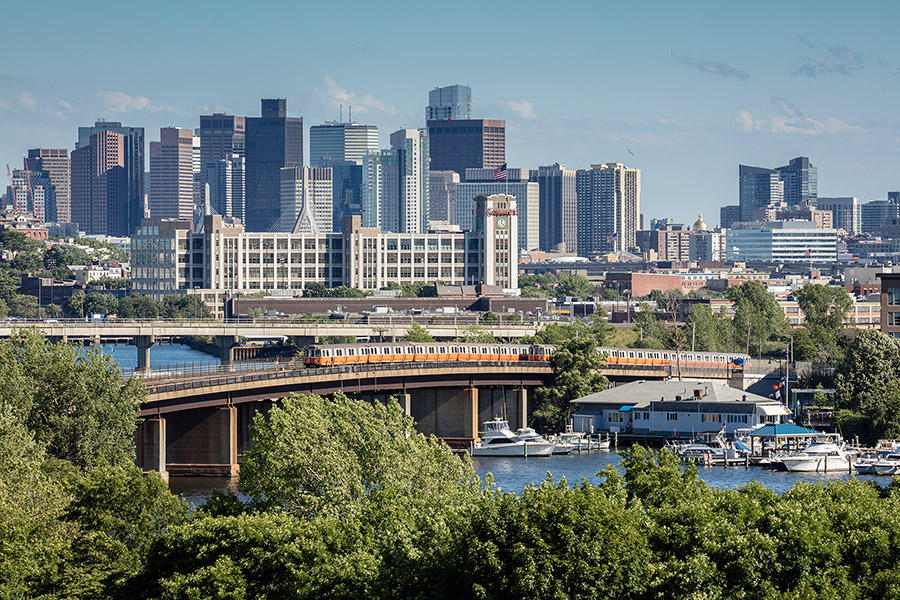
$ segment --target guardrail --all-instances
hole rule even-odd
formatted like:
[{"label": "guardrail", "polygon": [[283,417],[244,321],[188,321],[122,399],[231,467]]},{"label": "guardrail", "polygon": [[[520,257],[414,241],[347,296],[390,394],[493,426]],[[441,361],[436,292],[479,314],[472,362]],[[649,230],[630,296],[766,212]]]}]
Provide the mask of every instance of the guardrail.
[{"label": "guardrail", "polygon": [[143,382],[149,393],[162,393],[259,381],[267,381],[307,376],[328,375],[347,375],[364,372],[387,372],[414,369],[444,368],[463,365],[473,368],[521,365],[529,367],[549,367],[548,363],[543,361],[425,361],[421,362],[371,363],[310,368],[294,365],[266,370],[232,372],[226,375],[222,370],[218,376],[206,377],[201,376],[180,381],[155,383],[151,381]]},{"label": "guardrail", "polygon": [[482,314],[433,315],[373,314],[339,318],[333,318],[327,315],[314,315],[290,317],[249,317],[225,319],[166,319],[162,318],[144,319],[113,317],[105,317],[101,319],[93,319],[89,317],[48,319],[27,319],[12,317],[0,321],[0,325],[15,326],[42,325],[64,325],[69,324],[82,326],[87,325],[106,326],[120,324],[188,325],[206,326],[215,325],[232,325],[265,327],[282,324],[297,325],[345,325],[349,327],[359,325],[403,325],[415,322],[422,326],[461,325],[477,324],[487,327],[500,326],[507,327],[539,325],[542,321],[534,318],[523,319],[520,315],[512,315],[496,314],[497,320],[484,321]]}]

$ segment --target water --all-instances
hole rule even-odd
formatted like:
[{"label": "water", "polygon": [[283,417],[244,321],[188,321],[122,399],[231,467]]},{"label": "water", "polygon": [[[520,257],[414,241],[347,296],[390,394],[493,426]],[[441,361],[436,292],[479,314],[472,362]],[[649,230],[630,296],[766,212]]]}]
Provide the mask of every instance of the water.
[{"label": "water", "polygon": [[[546,457],[519,458],[511,457],[473,457],[473,464],[478,475],[483,478],[488,473],[493,473],[495,486],[505,491],[520,492],[530,484],[538,485],[550,474],[554,482],[564,477],[569,485],[578,484],[583,478],[593,484],[600,484],[604,479],[595,475],[608,466],[618,466],[621,460],[620,454],[610,451],[596,451]],[[725,467],[698,466],[699,478],[713,487],[734,489],[751,481],[757,481],[778,493],[786,492],[795,484],[801,482],[823,483],[850,478],[847,472],[823,474],[775,471],[760,467]],[[182,495],[190,505],[195,506],[205,501],[215,490],[234,489],[235,482],[224,478],[172,478],[169,485],[172,492]],[[869,475],[855,476],[860,480],[873,480],[885,486],[891,478]]]},{"label": "water", "polygon": [[[150,354],[150,369],[184,363],[204,363],[219,364],[220,360],[214,356],[182,344],[160,343],[151,347]],[[130,370],[137,368],[137,349],[134,345],[116,344],[102,344],[103,352],[112,356],[122,370]]]}]

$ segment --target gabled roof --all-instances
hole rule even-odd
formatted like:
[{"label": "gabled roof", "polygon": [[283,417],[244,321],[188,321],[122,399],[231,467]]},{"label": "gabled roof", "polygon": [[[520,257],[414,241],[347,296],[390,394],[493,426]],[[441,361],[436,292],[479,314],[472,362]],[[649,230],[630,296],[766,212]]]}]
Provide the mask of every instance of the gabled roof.
[{"label": "gabled roof", "polygon": [[675,401],[677,395],[684,401],[693,402],[695,390],[700,390],[701,396],[699,400],[705,402],[753,402],[778,403],[775,400],[728,386],[722,383],[711,381],[646,380],[642,380],[614,387],[571,401],[572,404],[584,404],[636,405],[653,401]]}]

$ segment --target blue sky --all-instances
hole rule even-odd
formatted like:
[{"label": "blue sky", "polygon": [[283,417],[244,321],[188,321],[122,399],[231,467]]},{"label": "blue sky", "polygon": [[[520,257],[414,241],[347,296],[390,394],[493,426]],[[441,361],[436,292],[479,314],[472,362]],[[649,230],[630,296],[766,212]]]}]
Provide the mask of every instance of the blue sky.
[{"label": "blue sky", "polygon": [[0,160],[16,167],[29,146],[73,147],[77,128],[101,117],[147,128],[147,140],[158,139],[159,126],[198,127],[198,114],[216,110],[257,116],[260,97],[288,97],[289,114],[306,118],[306,126],[337,117],[339,104],[353,105],[353,118],[380,126],[383,142],[396,127],[421,125],[429,88],[463,82],[473,86],[473,111],[477,117],[508,119],[507,154],[511,168],[561,162],[571,169],[617,160],[642,169],[642,210],[647,218],[670,216],[690,223],[700,209],[715,224],[721,204],[736,203],[738,163],[775,167],[806,154],[819,169],[819,196],[857,195],[865,202],[899,188],[900,119],[897,115],[900,69],[896,45],[900,4],[828,2],[560,2],[315,2],[154,2],[150,3],[52,2],[5,11],[0,31]]}]

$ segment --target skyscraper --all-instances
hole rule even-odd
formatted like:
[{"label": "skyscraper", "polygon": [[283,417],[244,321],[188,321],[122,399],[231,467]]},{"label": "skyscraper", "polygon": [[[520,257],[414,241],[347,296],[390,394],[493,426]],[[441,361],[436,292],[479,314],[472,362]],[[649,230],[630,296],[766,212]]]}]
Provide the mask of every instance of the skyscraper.
[{"label": "skyscraper", "polygon": [[895,219],[900,218],[900,192],[888,192],[888,199],[874,200],[860,205],[860,228],[862,232],[868,233],[872,233],[885,224],[888,219]]},{"label": "skyscraper", "polygon": [[53,188],[53,205],[45,208],[47,221],[66,222],[71,222],[71,167],[68,149],[42,148],[28,150],[26,164],[29,171],[47,171]]},{"label": "skyscraper", "polygon": [[860,223],[860,208],[859,199],[855,197],[834,197],[832,198],[818,198],[816,205],[819,210],[827,211],[831,211],[832,215],[832,221],[834,229],[842,229],[849,233],[856,233],[861,232]]},{"label": "skyscraper", "polygon": [[310,127],[310,166],[317,167],[324,166],[322,161],[355,161],[360,164],[367,151],[378,149],[378,130],[376,126],[357,123],[328,122],[323,124]]},{"label": "skyscraper", "polygon": [[507,172],[507,180],[494,180],[492,169],[467,169],[464,181],[456,185],[456,195],[453,212],[450,219],[452,223],[459,225],[462,230],[477,231],[477,198],[481,196],[502,195],[514,197],[516,201],[517,221],[517,248],[526,251],[539,248],[540,227],[539,223],[540,189],[538,183],[529,181],[530,169],[510,168]]},{"label": "skyscraper", "polygon": [[[92,145],[92,136],[101,132],[113,132],[122,136],[122,152],[113,162],[111,154],[106,151],[114,149],[107,143],[112,143],[111,138],[104,137],[98,148],[100,155],[91,160],[99,161],[94,165],[99,169],[106,167],[104,174],[115,166],[123,168],[121,174],[116,173],[115,177],[120,177],[123,189],[112,193],[111,189],[102,199],[98,197],[94,207],[102,206],[111,213],[106,221],[107,231],[98,231],[92,232],[118,236],[129,236],[139,226],[144,213],[145,144],[143,127],[127,127],[118,122],[97,121],[93,127],[78,127],[76,150]],[[91,227],[101,227],[102,217],[91,212]],[[74,217],[75,210],[74,206],[75,200],[73,191],[72,200],[73,222],[77,222]],[[74,190],[74,176],[71,184]]]},{"label": "skyscraper", "polygon": [[379,227],[386,231],[397,231],[388,226],[389,215],[392,211],[389,205],[396,203],[399,192],[399,153],[392,149],[381,149],[370,153],[364,157],[362,171],[362,226],[367,227]]},{"label": "skyscraper", "polygon": [[[281,168],[281,219],[277,231],[313,233],[329,233],[333,232],[332,221],[333,216],[332,179],[332,172],[330,168],[294,167]],[[296,227],[298,218],[303,213],[307,213],[308,221],[301,224],[300,229]]]},{"label": "skyscraper", "polygon": [[640,221],[640,196],[641,186],[640,169],[627,167],[621,163],[592,164],[590,169],[578,170],[576,176],[578,227],[578,253],[583,256],[603,252],[626,251],[636,246],[636,235]]},{"label": "skyscraper", "polygon": [[150,183],[149,210],[151,218],[171,218],[190,219],[194,213],[193,134],[192,130],[173,127],[165,127],[160,129],[160,141],[150,142]]},{"label": "skyscraper", "polygon": [[452,85],[444,87],[437,87],[429,92],[429,103],[425,111],[425,118],[426,122],[430,120],[471,119],[471,87],[461,85]]},{"label": "skyscraper", "polygon": [[808,205],[815,206],[817,197],[817,168],[811,164],[808,157],[798,157],[790,160],[789,164],[775,169],[779,174],[783,183],[784,201],[790,206]]},{"label": "skyscraper", "polygon": [[[128,236],[133,232],[132,223],[136,207],[133,198],[129,197],[130,184],[133,180],[131,165],[126,166],[127,158],[135,155],[134,136],[110,130],[100,129],[89,136],[86,141],[81,137],[81,130],[90,128],[79,128],[79,146],[71,153],[71,187],[72,221],[88,234],[101,235]],[[143,180],[143,168],[141,174]]]},{"label": "skyscraper", "polygon": [[243,156],[245,151],[246,129],[246,117],[229,115],[222,113],[214,113],[213,115],[201,115],[199,132],[200,142],[200,156],[201,166],[211,162],[217,161],[235,154]]},{"label": "skyscraper", "polygon": [[538,182],[540,193],[539,225],[540,229],[540,249],[547,251],[556,250],[561,243],[565,252],[576,252],[578,231],[577,212],[576,170],[566,170],[564,166],[557,163],[550,166],[542,166],[531,172],[531,181]]},{"label": "skyscraper", "polygon": [[44,170],[34,170],[30,169],[17,169],[12,171],[11,178],[11,184],[7,189],[7,202],[12,204],[16,211],[31,213],[40,224],[48,220],[47,215],[53,213],[54,199],[54,187],[49,172]]},{"label": "skyscraper", "polygon": [[245,195],[244,191],[245,175],[245,161],[244,157],[235,153],[218,160],[205,163],[204,178],[210,189],[210,203],[213,209],[222,216],[238,219],[243,223],[245,218]]},{"label": "skyscraper", "polygon": [[431,156],[430,169],[444,171],[448,170],[457,172],[463,178],[467,168],[497,168],[506,162],[505,145],[505,120],[466,119],[464,120],[429,120],[427,124],[430,141]]},{"label": "skyscraper", "polygon": [[460,177],[458,173],[451,171],[436,171],[432,170],[429,174],[429,193],[430,215],[429,219],[435,221],[450,221],[454,212],[455,202],[456,188],[460,181]]},{"label": "skyscraper", "polygon": [[735,223],[741,221],[741,210],[739,205],[727,205],[720,208],[720,228],[729,228]]},{"label": "skyscraper", "polygon": [[363,162],[363,224],[368,227],[380,227],[385,231],[404,233],[422,233],[427,231],[429,214],[429,139],[422,129],[400,129],[390,135],[391,149],[368,152]]},{"label": "skyscraper", "polygon": [[362,215],[363,191],[363,170],[362,161],[336,160],[323,159],[320,163],[322,167],[332,168],[332,203],[333,210],[332,223],[335,231],[342,231],[344,215]]},{"label": "skyscraper", "polygon": [[778,171],[764,168],[744,165],[739,165],[739,200],[741,221],[748,222],[754,220],[754,212],[759,208],[781,204],[784,199],[784,185]]},{"label": "skyscraper", "polygon": [[303,167],[303,119],[287,117],[286,99],[262,99],[261,104],[261,116],[246,118],[246,204],[245,211],[247,231],[268,231],[279,222],[281,205],[280,196],[281,183],[280,170],[285,167]]}]

